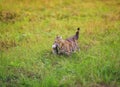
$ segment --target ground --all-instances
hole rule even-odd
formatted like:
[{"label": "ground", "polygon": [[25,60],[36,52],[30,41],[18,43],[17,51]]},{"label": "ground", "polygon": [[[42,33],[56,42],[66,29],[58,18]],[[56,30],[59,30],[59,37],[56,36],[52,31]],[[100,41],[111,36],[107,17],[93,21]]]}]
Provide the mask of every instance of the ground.
[{"label": "ground", "polygon": [[[0,87],[120,87],[120,0],[0,0]],[[54,41],[56,35],[60,35],[64,38],[68,37],[75,34],[75,32],[78,27],[80,27],[80,37],[78,41],[80,48],[80,52],[73,53],[71,56],[65,56],[63,55],[59,56],[51,54],[51,48]]]}]

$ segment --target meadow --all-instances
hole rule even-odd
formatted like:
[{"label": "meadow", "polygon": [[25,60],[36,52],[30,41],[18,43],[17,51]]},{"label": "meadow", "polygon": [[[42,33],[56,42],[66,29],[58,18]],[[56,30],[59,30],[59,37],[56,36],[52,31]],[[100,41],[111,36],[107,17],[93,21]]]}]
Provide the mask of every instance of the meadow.
[{"label": "meadow", "polygon": [[[0,0],[0,87],[120,87],[120,0]],[[75,34],[76,30],[80,26],[80,36],[78,41],[80,48],[80,52],[73,53],[71,56],[59,55],[53,55],[51,51],[52,49],[52,45],[56,36],[57,35],[61,35],[64,39],[70,36]]]}]

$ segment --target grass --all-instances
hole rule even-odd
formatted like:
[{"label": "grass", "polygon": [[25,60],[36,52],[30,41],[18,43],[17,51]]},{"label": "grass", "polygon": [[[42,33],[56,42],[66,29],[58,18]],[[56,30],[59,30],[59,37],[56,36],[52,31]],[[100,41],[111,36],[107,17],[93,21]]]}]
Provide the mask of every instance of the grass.
[{"label": "grass", "polygon": [[[54,0],[51,1],[47,0],[46,1],[42,0],[0,0],[0,87],[119,87],[120,85],[120,43],[120,0],[109,0],[105,1],[101,0],[95,0],[91,1],[87,0],[81,1],[83,0],[62,0],[58,1]],[[70,57],[64,56],[59,56],[51,54],[51,46],[53,43],[56,35],[61,35],[65,38],[70,36],[74,34],[78,26],[81,28],[79,41],[79,45],[81,50],[82,51],[74,53]]]}]

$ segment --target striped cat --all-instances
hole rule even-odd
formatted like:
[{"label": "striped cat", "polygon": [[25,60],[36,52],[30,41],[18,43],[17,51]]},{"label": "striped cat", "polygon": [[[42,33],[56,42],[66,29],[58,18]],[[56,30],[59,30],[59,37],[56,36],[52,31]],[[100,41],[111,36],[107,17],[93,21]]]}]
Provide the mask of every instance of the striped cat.
[{"label": "striped cat", "polygon": [[75,35],[64,40],[64,39],[61,38],[63,37],[57,36],[53,45],[52,44],[53,53],[56,54],[63,54],[70,55],[71,53],[76,51],[79,50],[78,42],[77,41],[79,37],[79,30],[80,30],[78,27],[76,34]]}]

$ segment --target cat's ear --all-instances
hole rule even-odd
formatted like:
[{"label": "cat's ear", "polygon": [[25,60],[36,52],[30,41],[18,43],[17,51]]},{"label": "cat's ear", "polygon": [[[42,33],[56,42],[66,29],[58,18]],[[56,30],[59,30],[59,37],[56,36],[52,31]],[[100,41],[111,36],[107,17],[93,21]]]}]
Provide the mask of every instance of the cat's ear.
[{"label": "cat's ear", "polygon": [[62,36],[60,36],[60,39],[62,39]]},{"label": "cat's ear", "polygon": [[59,36],[60,35],[56,35],[56,40]]}]

